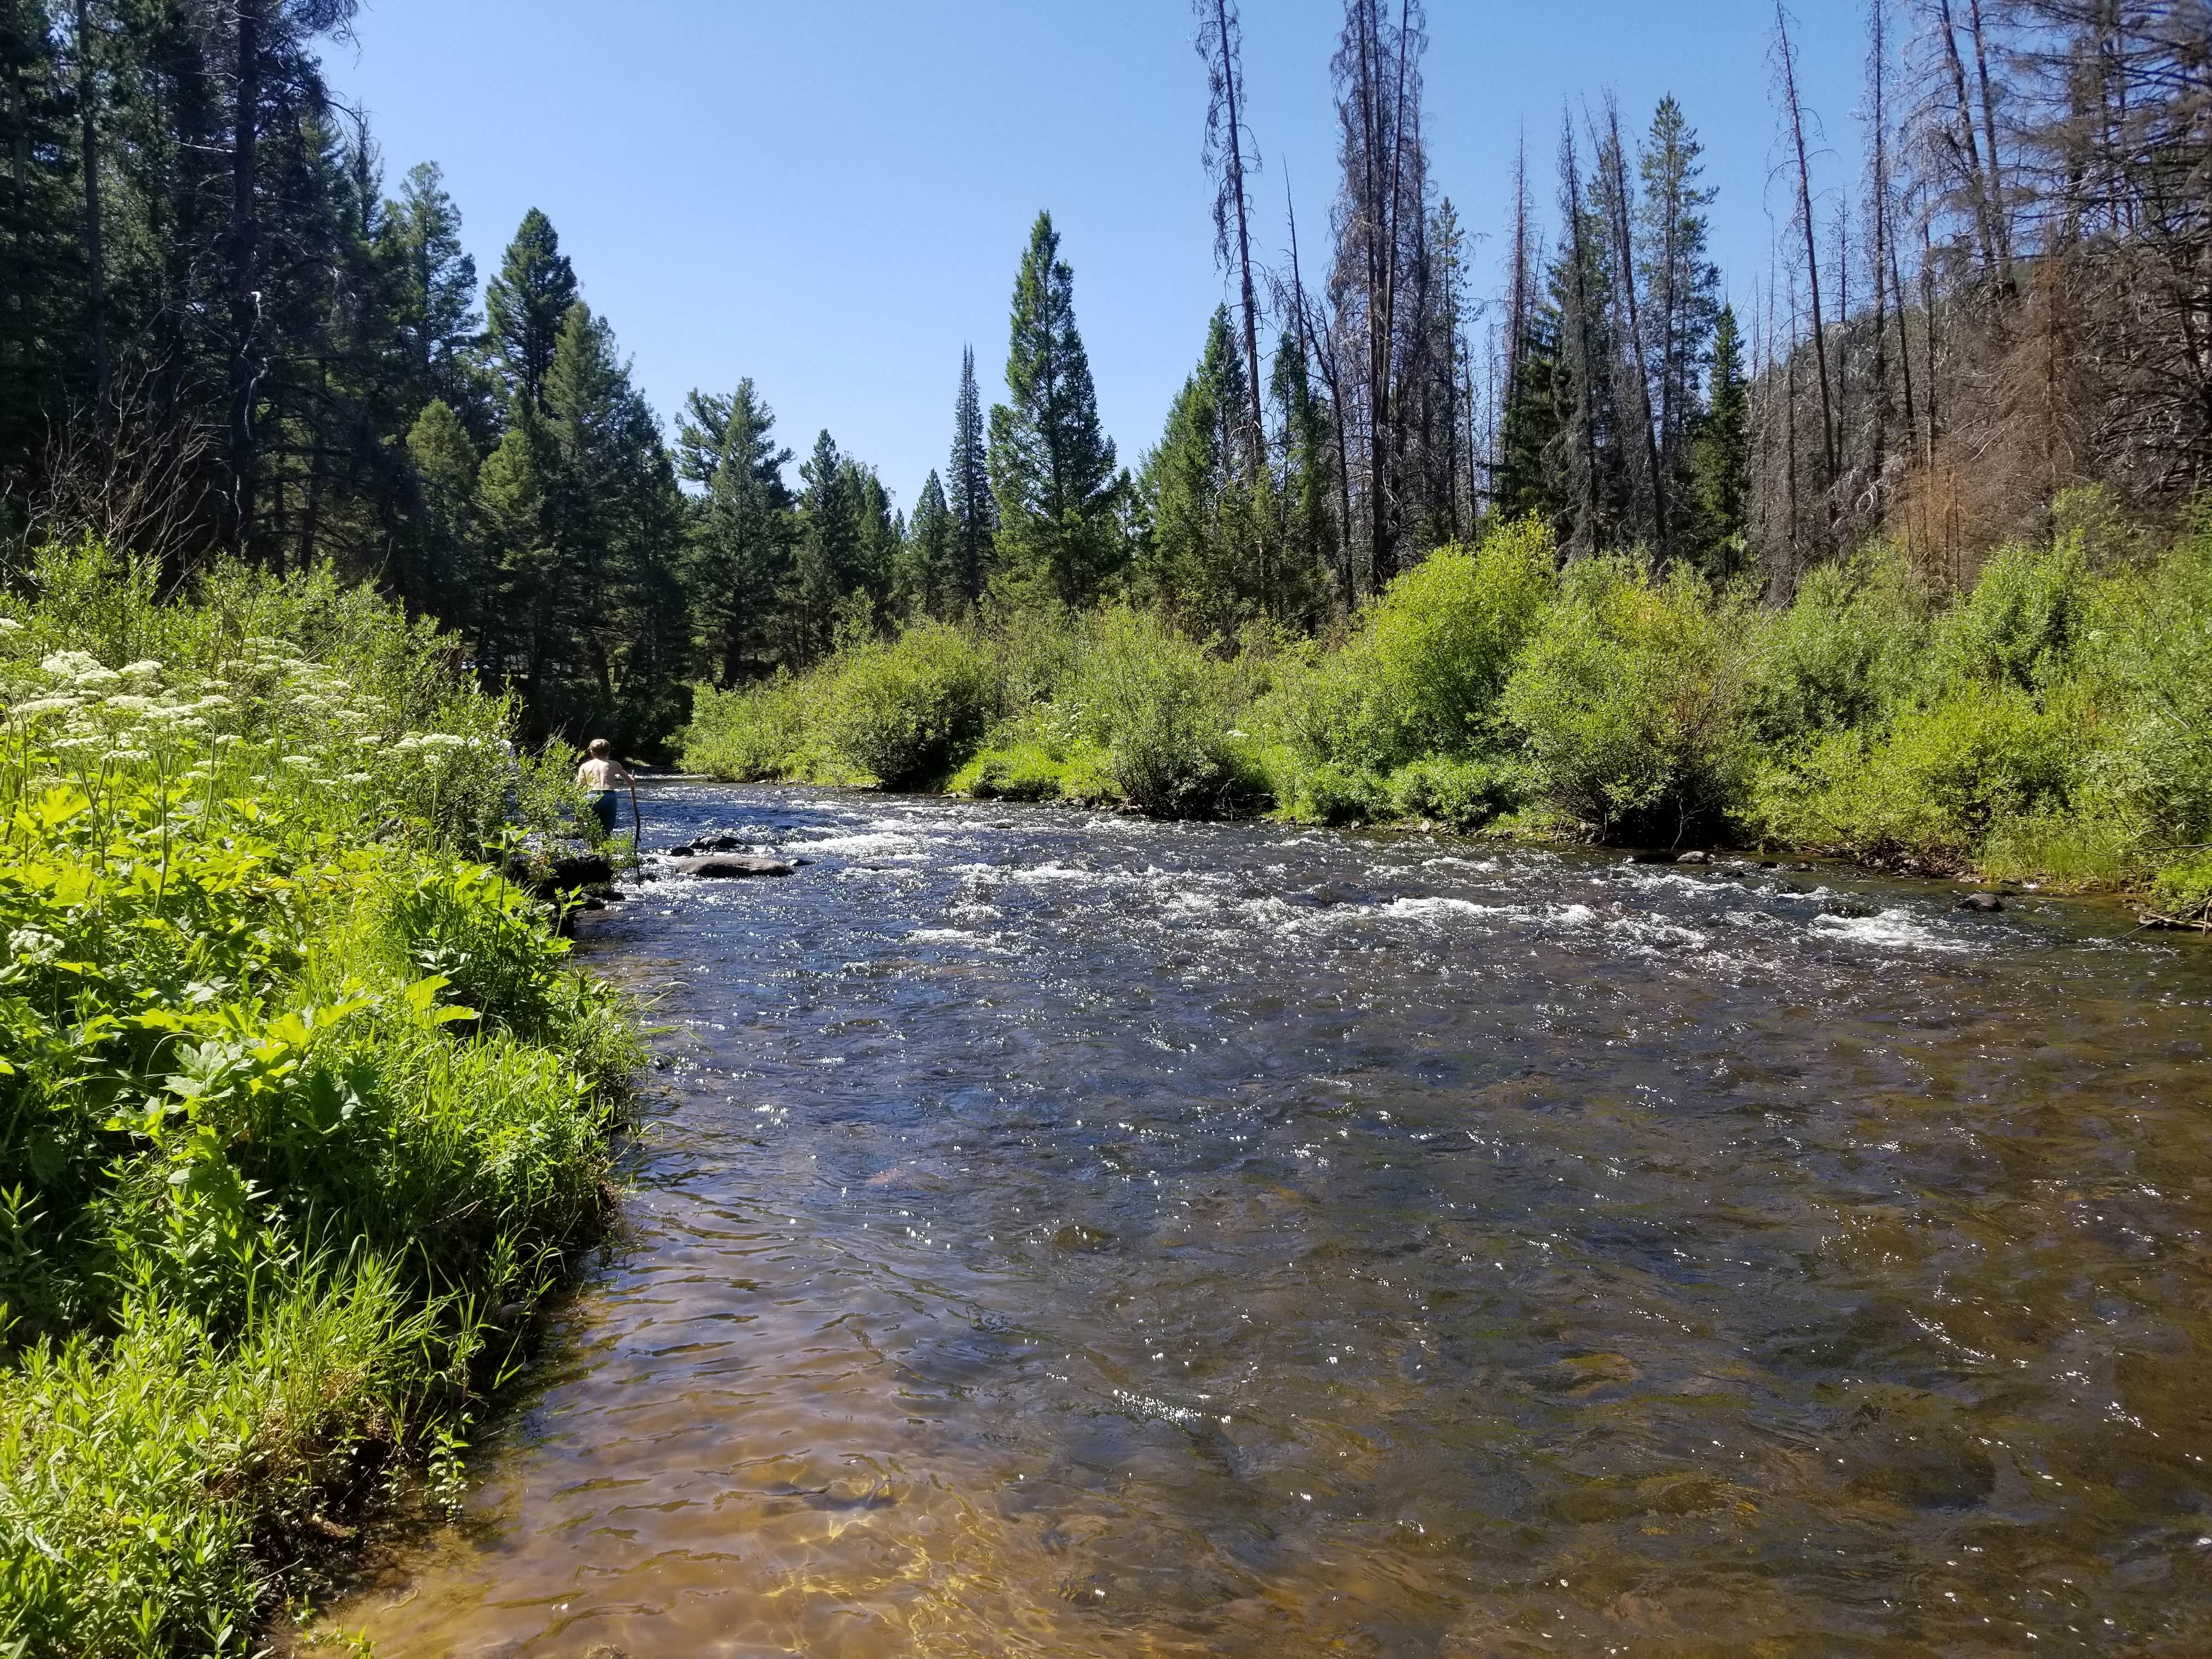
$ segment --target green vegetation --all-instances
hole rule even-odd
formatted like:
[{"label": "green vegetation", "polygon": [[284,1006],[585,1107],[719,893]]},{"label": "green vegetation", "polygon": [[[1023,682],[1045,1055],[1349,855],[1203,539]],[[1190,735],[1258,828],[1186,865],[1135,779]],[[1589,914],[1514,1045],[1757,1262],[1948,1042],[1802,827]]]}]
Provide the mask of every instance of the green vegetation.
[{"label": "green vegetation", "polygon": [[1261,627],[1201,641],[1152,611],[1112,605],[1089,615],[1021,613],[962,634],[935,623],[848,648],[805,676],[701,702],[686,763],[723,776],[937,785],[978,797],[1116,803],[1164,817],[1259,811],[1320,823],[1405,820],[1662,847],[1717,843],[1820,851],[1901,869],[2042,878],[2072,885],[2152,891],[2168,911],[2201,912],[2212,885],[2212,528],[2156,556],[2112,534],[2100,496],[2062,497],[2051,539],[2002,550],[1965,592],[1946,593],[1883,546],[1812,573],[1787,606],[1760,606],[1742,585],[1716,586],[1693,567],[1612,555],[1561,562],[1548,532],[1532,519],[1496,529],[1474,548],[1442,550],[1400,577],[1340,640],[1316,643]]},{"label": "green vegetation", "polygon": [[472,1406],[515,1358],[528,1310],[604,1220],[611,1135],[626,1109],[636,1040],[612,994],[569,970],[546,908],[473,855],[529,835],[542,849],[573,802],[557,763],[515,757],[505,738],[511,712],[461,682],[434,635],[364,591],[221,570],[187,602],[156,604],[151,568],[120,570],[93,549],[44,556],[0,623],[0,1655],[246,1654],[291,1568],[345,1532],[343,1506],[374,1494],[396,1454],[425,1454],[449,1473]]}]

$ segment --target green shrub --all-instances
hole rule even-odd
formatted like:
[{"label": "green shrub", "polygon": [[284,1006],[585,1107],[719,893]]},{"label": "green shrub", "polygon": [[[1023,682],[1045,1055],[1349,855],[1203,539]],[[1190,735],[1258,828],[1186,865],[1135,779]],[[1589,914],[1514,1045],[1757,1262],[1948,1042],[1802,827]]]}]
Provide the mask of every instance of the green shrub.
[{"label": "green shrub", "polygon": [[908,628],[893,641],[861,645],[842,654],[826,688],[828,704],[820,715],[830,747],[850,765],[896,789],[939,781],[971,753],[998,712],[997,665],[985,649],[963,631],[941,623],[924,623]]},{"label": "green shrub", "polygon": [[1108,753],[1107,770],[1121,798],[1145,813],[1163,817],[1204,817],[1242,810],[1255,804],[1264,787],[1231,724],[1233,671],[1150,613],[1121,609],[1109,613],[1085,660],[1074,694],[1081,723]]},{"label": "green shrub", "polygon": [[1919,674],[1927,632],[1922,599],[1893,556],[1878,550],[1854,560],[1816,568],[1804,577],[1790,606],[1760,619],[1754,629],[1750,714],[1759,738],[1769,744],[1786,745],[1873,721]]},{"label": "green shrub", "polygon": [[1332,825],[1364,823],[1389,817],[1395,808],[1387,781],[1369,771],[1346,767],[1327,761],[1309,761],[1292,753],[1280,757],[1285,763],[1273,770],[1271,787],[1285,815],[1297,821]]},{"label": "green shrub", "polygon": [[1389,800],[1395,817],[1430,820],[1462,831],[1480,829],[1521,804],[1521,781],[1513,767],[1498,761],[1455,759],[1438,757],[1412,763],[1393,773],[1388,781]]},{"label": "green shrub", "polygon": [[2149,842],[2168,846],[2212,841],[2212,525],[2206,525],[2148,574],[2126,573],[2106,584],[2094,625],[2099,670],[2113,688],[2109,754],[2094,783],[2126,815],[2141,821]]},{"label": "green shrub", "polygon": [[1067,710],[1047,704],[1006,723],[947,784],[948,792],[978,799],[1094,804],[1120,799],[1110,773],[1110,754],[1082,735],[1061,729],[1069,723]]},{"label": "green shrub", "polygon": [[702,685],[695,693],[692,718],[682,738],[682,763],[685,769],[730,781],[746,782],[783,777],[805,770],[805,757],[813,741],[821,689],[811,676],[799,679],[780,671],[771,680],[726,691]]},{"label": "green shrub", "polygon": [[1533,791],[1543,803],[1593,827],[1602,838],[1623,836],[1673,844],[1721,826],[1746,800],[1751,760],[1744,619],[1733,604],[1717,600],[1693,573],[1681,568],[1661,580],[1640,561],[1607,556],[1575,565],[1503,695],[1503,710],[1525,741]]},{"label": "green shrub", "polygon": [[2161,913],[2179,919],[2201,921],[2212,921],[2212,851],[2198,848],[2159,872],[2151,889],[2152,902]]},{"label": "green shrub", "polygon": [[2016,544],[2002,549],[1988,562],[1965,601],[1941,617],[1934,634],[1934,668],[1948,679],[1984,681],[2029,692],[2054,683],[2067,672],[2089,625],[2094,591],[2086,554],[2079,538],[2063,538],[2044,545]]},{"label": "green shrub", "polygon": [[2031,694],[2010,684],[1968,682],[1925,707],[1909,707],[1894,713],[1885,728],[1838,732],[1817,743],[1786,781],[1776,785],[1769,825],[1779,837],[1793,843],[1875,861],[1902,862],[1929,869],[1960,868],[1993,829],[2065,805],[2074,724],[2069,716],[2045,710]]},{"label": "green shrub", "polygon": [[1303,750],[1315,760],[1379,772],[1429,756],[1465,757],[1496,745],[1496,705],[1527,638],[1540,619],[1552,595],[1556,551],[1550,532],[1531,518],[1490,532],[1474,550],[1441,549],[1397,578],[1364,617],[1352,640],[1318,669],[1296,677],[1277,716]]}]

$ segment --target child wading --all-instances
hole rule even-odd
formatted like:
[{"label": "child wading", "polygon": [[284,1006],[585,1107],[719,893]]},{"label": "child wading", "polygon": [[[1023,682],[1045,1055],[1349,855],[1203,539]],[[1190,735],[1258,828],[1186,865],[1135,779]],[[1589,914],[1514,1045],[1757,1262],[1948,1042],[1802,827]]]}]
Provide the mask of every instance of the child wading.
[{"label": "child wading", "polygon": [[611,757],[611,745],[605,738],[593,738],[587,746],[587,757],[576,771],[576,783],[592,793],[590,805],[606,835],[613,835],[617,819],[617,789],[635,783],[630,773]]}]

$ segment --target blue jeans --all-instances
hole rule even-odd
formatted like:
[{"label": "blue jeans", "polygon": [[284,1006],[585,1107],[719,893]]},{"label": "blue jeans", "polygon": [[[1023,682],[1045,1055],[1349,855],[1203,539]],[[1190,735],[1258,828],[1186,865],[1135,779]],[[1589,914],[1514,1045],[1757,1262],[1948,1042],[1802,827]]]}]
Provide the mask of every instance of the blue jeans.
[{"label": "blue jeans", "polygon": [[618,803],[617,791],[609,789],[593,792],[590,802],[591,809],[599,820],[604,833],[611,836],[615,831],[618,812]]}]

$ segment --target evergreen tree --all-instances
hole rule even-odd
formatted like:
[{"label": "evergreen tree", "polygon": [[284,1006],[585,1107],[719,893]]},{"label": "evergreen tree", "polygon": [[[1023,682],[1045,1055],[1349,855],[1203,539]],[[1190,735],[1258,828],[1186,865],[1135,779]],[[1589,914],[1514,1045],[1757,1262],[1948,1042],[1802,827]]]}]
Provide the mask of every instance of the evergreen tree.
[{"label": "evergreen tree", "polygon": [[[1707,227],[1703,210],[1714,200],[1714,191],[1699,186],[1701,147],[1677,102],[1670,96],[1662,99],[1638,159],[1643,185],[1640,265],[1650,320],[1646,331],[1657,448],[1670,507],[1684,501],[1692,440],[1703,412],[1702,384],[1719,311],[1719,275],[1707,254]],[[1671,546],[1678,524],[1661,526],[1660,544]],[[1690,516],[1674,510],[1669,520]]]},{"label": "evergreen tree", "polygon": [[477,528],[478,457],[472,440],[455,412],[443,400],[434,398],[426,405],[408,434],[405,447],[420,483],[422,510],[417,520],[412,550],[416,565],[404,586],[424,598],[429,610],[466,636],[480,640],[489,599]]},{"label": "evergreen tree", "polygon": [[952,517],[958,590],[967,610],[972,612],[979,605],[991,574],[992,556],[998,527],[998,516],[989,477],[986,430],[975,377],[973,349],[963,348],[962,372],[956,406],[955,433],[945,489],[947,507]]},{"label": "evergreen tree", "polygon": [[1562,398],[1560,353],[1557,313],[1541,302],[1528,307],[1526,323],[1519,343],[1512,392],[1501,415],[1492,494],[1494,509],[1510,520],[1534,514],[1558,532],[1570,511],[1556,458],[1570,401]]},{"label": "evergreen tree", "polygon": [[1280,481],[1276,491],[1282,531],[1274,539],[1281,550],[1273,591],[1268,597],[1267,610],[1279,622],[1310,625],[1317,619],[1337,538],[1332,507],[1335,488],[1328,406],[1312,378],[1298,329],[1286,325],[1274,356],[1270,386],[1281,422],[1279,444]]},{"label": "evergreen tree", "polygon": [[477,517],[494,602],[487,605],[480,622],[478,659],[489,683],[521,695],[527,724],[536,732],[547,729],[538,711],[551,705],[558,690],[556,624],[565,593],[556,578],[556,558],[547,497],[547,481],[556,465],[547,421],[526,401],[517,404],[497,445],[478,470]]},{"label": "evergreen tree", "polygon": [[525,401],[542,413],[546,410],[545,383],[561,333],[578,292],[573,266],[560,252],[557,234],[547,216],[534,207],[527,211],[506,251],[500,270],[487,285],[486,309],[490,342],[502,365],[509,399]]},{"label": "evergreen tree", "polygon": [[442,401],[481,446],[490,442],[497,424],[475,345],[483,323],[475,308],[477,269],[460,245],[461,216],[442,186],[441,173],[434,163],[422,163],[408,172],[398,199],[384,204],[374,239],[376,256],[386,276],[386,290],[393,350],[390,371],[403,410],[410,403],[418,412],[433,401]]},{"label": "evergreen tree", "polygon": [[540,729],[576,738],[599,732],[637,751],[649,750],[680,721],[690,640],[675,557],[680,509],[672,462],[660,441],[658,423],[616,353],[611,330],[579,301],[563,320],[543,383],[545,439],[536,455],[543,485],[542,535],[526,572],[532,714]]},{"label": "evergreen tree", "polygon": [[[902,518],[894,511],[890,495],[874,469],[848,455],[842,459],[847,476],[846,494],[854,511],[854,565],[852,586],[847,593],[849,613],[871,625],[891,601],[905,532]],[[852,596],[855,592],[866,598],[865,613]]]},{"label": "evergreen tree", "polygon": [[812,454],[799,468],[805,486],[799,501],[798,550],[783,608],[786,620],[785,653],[796,666],[811,663],[832,647],[848,595],[862,587],[860,579],[860,508],[854,477],[828,430],[820,431]]},{"label": "evergreen tree", "polygon": [[896,606],[907,618],[950,618],[962,612],[964,598],[959,550],[959,526],[948,502],[939,474],[933,469],[925,481],[902,546],[895,590]]},{"label": "evergreen tree", "polygon": [[695,644],[709,674],[724,688],[739,683],[773,651],[776,595],[787,579],[793,533],[791,498],[782,474],[793,454],[773,442],[774,415],[746,378],[728,398],[693,392],[678,435],[679,471],[684,478],[704,488],[692,511],[685,568]]},{"label": "evergreen tree", "polygon": [[84,384],[84,353],[69,346],[81,284],[70,207],[78,178],[70,139],[69,92],[55,28],[45,0],[13,0],[0,9],[0,469],[23,466],[41,436],[42,410],[52,408]]},{"label": "evergreen tree", "polygon": [[1744,375],[1741,337],[1732,307],[1724,304],[1718,312],[1712,343],[1710,406],[1689,445],[1697,515],[1695,529],[1700,560],[1709,574],[1725,580],[1745,568],[1752,454],[1749,389]]},{"label": "evergreen tree", "polygon": [[1200,633],[1230,630],[1255,604],[1257,585],[1252,567],[1252,493],[1241,474],[1240,456],[1251,409],[1241,355],[1225,306],[1214,313],[1200,364],[1172,403],[1163,441],[1144,459],[1140,485],[1150,510],[1149,533],[1138,561],[1138,592],[1149,601],[1183,613]]},{"label": "evergreen tree", "polygon": [[1115,511],[1117,486],[1115,448],[1101,427],[1091,374],[1073,313],[1072,268],[1059,257],[1060,240],[1048,213],[1040,213],[1018,271],[1012,301],[1006,380],[1010,402],[993,408],[990,419],[990,478],[1000,523],[997,550],[1009,595],[1047,599],[1079,609],[1095,602],[1115,574],[1122,553]]}]

